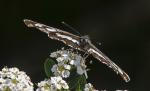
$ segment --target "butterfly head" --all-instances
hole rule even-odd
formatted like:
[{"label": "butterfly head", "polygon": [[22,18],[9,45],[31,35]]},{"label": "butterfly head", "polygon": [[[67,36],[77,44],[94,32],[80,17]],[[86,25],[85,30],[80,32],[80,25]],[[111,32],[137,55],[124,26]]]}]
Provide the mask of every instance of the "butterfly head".
[{"label": "butterfly head", "polygon": [[87,35],[83,36],[82,36],[80,41],[83,42],[87,43],[90,42],[91,42],[90,39],[91,38]]},{"label": "butterfly head", "polygon": [[82,47],[82,49],[87,50],[88,49],[90,44],[91,44],[91,41],[88,35],[84,35],[86,36],[82,36],[80,40],[80,47]]}]

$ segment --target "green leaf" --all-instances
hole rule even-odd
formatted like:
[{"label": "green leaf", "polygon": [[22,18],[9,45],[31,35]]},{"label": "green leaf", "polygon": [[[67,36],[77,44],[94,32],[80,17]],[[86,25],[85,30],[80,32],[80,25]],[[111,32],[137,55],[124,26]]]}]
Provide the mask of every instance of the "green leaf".
[{"label": "green leaf", "polygon": [[77,91],[83,91],[84,88],[86,83],[88,83],[86,81],[86,77],[83,75],[81,75],[78,81]]},{"label": "green leaf", "polygon": [[55,61],[49,58],[47,58],[44,63],[44,67],[45,71],[47,77],[49,77],[53,76],[53,74],[51,70],[51,68],[52,68],[55,63],[56,65]]},{"label": "green leaf", "polygon": [[86,77],[83,75],[78,75],[76,72],[76,70],[73,70],[70,75],[69,79],[68,80],[68,84],[71,91],[83,91],[84,88],[86,83],[88,83],[86,81]]},{"label": "green leaf", "polygon": [[76,88],[76,91],[82,91],[80,87],[80,86],[79,82]]}]

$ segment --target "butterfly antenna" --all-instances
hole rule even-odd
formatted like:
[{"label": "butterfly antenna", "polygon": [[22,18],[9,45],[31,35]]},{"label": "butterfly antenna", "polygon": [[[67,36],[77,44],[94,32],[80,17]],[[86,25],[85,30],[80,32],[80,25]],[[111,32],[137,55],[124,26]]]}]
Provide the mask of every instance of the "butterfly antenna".
[{"label": "butterfly antenna", "polygon": [[68,24],[63,21],[61,23],[75,32],[79,35],[82,36],[77,30]]}]

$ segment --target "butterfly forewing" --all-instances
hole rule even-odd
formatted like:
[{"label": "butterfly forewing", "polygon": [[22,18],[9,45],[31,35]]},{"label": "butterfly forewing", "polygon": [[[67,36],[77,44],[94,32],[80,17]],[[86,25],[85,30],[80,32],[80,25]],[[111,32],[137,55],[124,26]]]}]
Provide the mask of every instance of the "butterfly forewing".
[{"label": "butterfly forewing", "polygon": [[40,30],[41,31],[46,33],[46,35],[47,33],[49,38],[61,41],[67,45],[73,48],[83,51],[80,47],[80,37],[65,31],[63,31],[59,29],[48,26],[43,24],[39,23],[36,22],[31,20],[25,19],[24,21],[27,26],[30,27],[34,27]]}]

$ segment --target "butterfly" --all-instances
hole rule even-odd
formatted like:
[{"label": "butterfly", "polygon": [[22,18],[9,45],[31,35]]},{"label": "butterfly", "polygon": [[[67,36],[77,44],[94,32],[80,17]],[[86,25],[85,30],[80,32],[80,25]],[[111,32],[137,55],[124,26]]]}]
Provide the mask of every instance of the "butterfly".
[{"label": "butterfly", "polygon": [[88,36],[81,36],[81,37],[65,31],[55,28],[39,23],[28,19],[24,19],[25,26],[26,24],[28,28],[29,27],[33,27],[36,28],[41,31],[47,34],[49,38],[60,41],[69,46],[73,48],[86,53],[91,55],[98,60],[104,64],[105,64],[109,67],[111,68],[118,74],[122,77],[125,82],[129,82],[130,81],[130,77],[118,66],[112,61],[103,53],[95,46],[92,43]]}]

